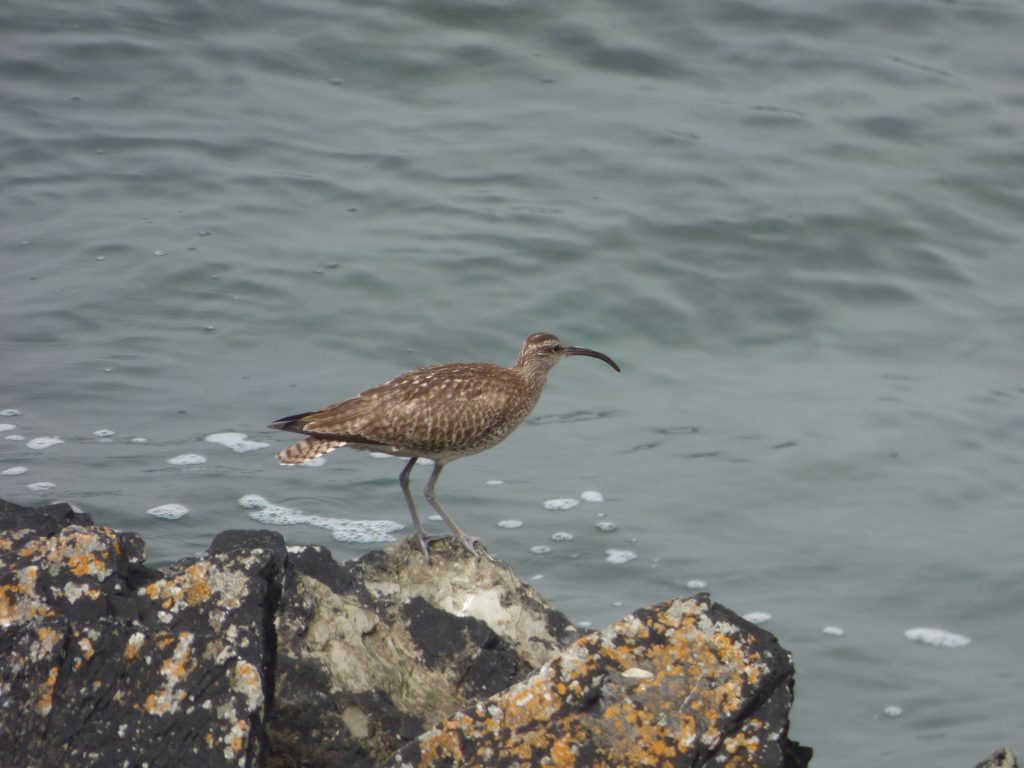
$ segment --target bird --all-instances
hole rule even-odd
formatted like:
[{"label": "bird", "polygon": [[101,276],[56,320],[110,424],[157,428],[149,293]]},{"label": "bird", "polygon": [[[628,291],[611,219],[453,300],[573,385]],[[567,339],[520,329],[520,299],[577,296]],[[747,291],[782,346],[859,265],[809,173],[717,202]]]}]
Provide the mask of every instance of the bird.
[{"label": "bird", "polygon": [[304,439],[279,452],[276,457],[284,465],[300,464],[345,446],[358,450],[379,452],[409,459],[398,478],[422,550],[429,560],[429,543],[447,536],[428,536],[422,525],[410,488],[410,475],[419,458],[432,460],[434,467],[423,492],[426,499],[465,549],[478,556],[479,538],[466,534],[445,511],[435,495],[436,482],[447,463],[491,449],[511,434],[532,412],[542,393],[550,369],[565,357],[584,356],[600,359],[620,373],[620,366],[607,355],[584,347],[564,345],[556,335],[540,331],[527,337],[513,367],[481,362],[460,362],[430,365],[410,370],[351,398],[319,409],[276,419],[268,427],[306,435]]}]

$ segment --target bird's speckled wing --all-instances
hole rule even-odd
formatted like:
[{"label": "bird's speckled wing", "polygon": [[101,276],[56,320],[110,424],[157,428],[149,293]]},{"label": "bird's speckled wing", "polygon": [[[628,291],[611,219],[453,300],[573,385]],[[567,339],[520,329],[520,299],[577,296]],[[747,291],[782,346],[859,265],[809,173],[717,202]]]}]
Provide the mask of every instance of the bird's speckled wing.
[{"label": "bird's speckled wing", "polygon": [[392,447],[419,454],[465,453],[483,450],[501,441],[522,422],[536,403],[537,397],[526,389],[522,379],[508,369],[487,363],[454,363],[423,367],[400,375],[355,397],[303,416],[295,425],[296,431],[319,436]]}]

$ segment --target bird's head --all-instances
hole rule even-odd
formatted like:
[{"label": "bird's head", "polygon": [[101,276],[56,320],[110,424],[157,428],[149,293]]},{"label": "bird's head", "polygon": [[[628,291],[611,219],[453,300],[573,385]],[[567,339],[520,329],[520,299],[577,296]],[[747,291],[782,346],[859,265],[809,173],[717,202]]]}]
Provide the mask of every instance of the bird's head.
[{"label": "bird's head", "polygon": [[516,365],[521,368],[526,368],[541,373],[545,373],[562,359],[568,356],[587,356],[596,358],[604,361],[614,369],[620,371],[619,367],[611,358],[604,354],[587,348],[563,345],[559,338],[549,333],[541,332],[532,334],[525,340]]}]

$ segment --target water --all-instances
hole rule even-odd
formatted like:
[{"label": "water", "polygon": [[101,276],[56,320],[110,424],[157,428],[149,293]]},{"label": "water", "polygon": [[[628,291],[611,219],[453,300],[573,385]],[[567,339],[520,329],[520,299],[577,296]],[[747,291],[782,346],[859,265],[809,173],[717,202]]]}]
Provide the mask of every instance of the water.
[{"label": "water", "polygon": [[[756,615],[794,652],[799,680],[792,735],[816,748],[815,765],[836,768],[884,764],[971,766],[1003,743],[1022,751],[1024,592],[1022,310],[1024,10],[1012,3],[742,2],[633,4],[264,2],[226,5],[145,0],[133,4],[9,1],[0,23],[0,360],[0,496],[28,505],[66,498],[106,524],[143,533],[154,565],[200,551],[220,529],[273,525],[292,542],[319,542],[348,559],[411,530],[396,480],[400,462],[337,450],[319,467],[279,467],[272,457],[289,439],[264,427],[271,419],[333,402],[415,365],[466,358],[511,362],[526,334],[543,329],[615,357],[623,374],[581,357],[558,366],[535,416],[501,447],[448,468],[438,490],[452,515],[582,625],[599,627],[642,604],[704,589],[739,613]],[[580,502],[568,510],[544,508],[560,498]]]}]

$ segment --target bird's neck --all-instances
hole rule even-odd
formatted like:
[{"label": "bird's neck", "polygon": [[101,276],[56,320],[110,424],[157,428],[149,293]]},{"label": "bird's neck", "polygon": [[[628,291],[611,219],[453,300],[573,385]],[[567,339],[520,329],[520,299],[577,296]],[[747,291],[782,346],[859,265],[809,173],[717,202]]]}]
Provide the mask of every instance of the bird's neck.
[{"label": "bird's neck", "polygon": [[532,365],[517,365],[516,368],[529,391],[538,398],[545,385],[549,369],[543,367]]}]

